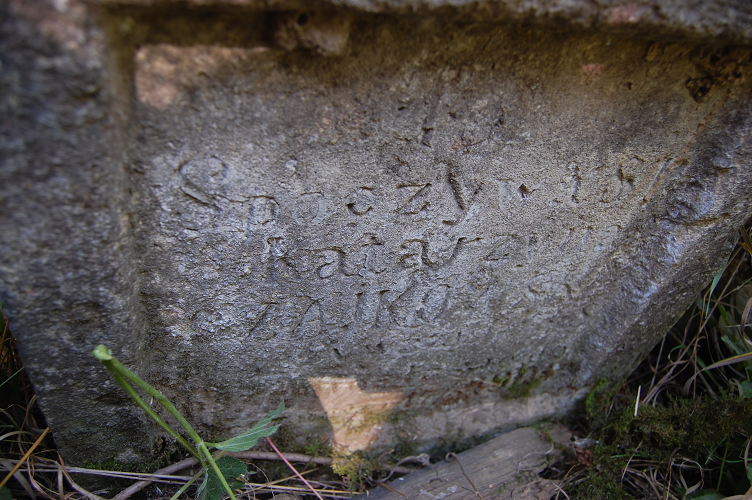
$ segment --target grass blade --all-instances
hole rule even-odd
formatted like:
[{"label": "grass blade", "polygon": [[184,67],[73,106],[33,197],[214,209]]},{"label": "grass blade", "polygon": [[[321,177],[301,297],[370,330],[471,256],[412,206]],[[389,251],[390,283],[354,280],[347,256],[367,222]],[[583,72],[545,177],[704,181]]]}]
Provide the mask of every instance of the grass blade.
[{"label": "grass blade", "polygon": [[747,324],[749,318],[750,312],[752,309],[752,296],[747,302],[744,310],[742,316],[741,321],[739,327],[739,333],[741,338],[743,339],[745,338],[744,333],[744,329]]},{"label": "grass blade", "polygon": [[730,357],[723,360],[717,362],[705,367],[690,378],[687,382],[684,387],[684,393],[687,394],[690,386],[697,376],[704,372],[708,370],[741,362],[748,361],[752,361],[752,352],[744,354]]},{"label": "grass blade", "polygon": [[710,288],[708,293],[708,297],[705,305],[704,316],[707,317],[709,313],[710,303],[713,292],[721,278],[726,269],[728,265],[728,262],[726,262],[716,275],[713,280]]},{"label": "grass blade", "polygon": [[0,388],[2,388],[5,384],[11,380],[22,371],[23,371],[24,367],[22,367],[19,369],[0,384]]}]

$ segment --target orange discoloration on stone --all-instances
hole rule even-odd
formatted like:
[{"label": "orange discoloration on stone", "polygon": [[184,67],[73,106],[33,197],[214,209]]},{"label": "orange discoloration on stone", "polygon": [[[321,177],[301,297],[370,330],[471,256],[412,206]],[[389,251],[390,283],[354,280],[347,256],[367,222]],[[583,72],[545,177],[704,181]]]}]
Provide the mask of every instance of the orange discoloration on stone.
[{"label": "orange discoloration on stone", "polygon": [[351,378],[316,377],[307,379],[313,387],[327,415],[334,431],[333,439],[335,446],[346,452],[351,452],[367,449],[376,439],[381,429],[381,424],[391,410],[401,398],[402,394],[398,392],[370,393],[361,391],[356,380]]}]

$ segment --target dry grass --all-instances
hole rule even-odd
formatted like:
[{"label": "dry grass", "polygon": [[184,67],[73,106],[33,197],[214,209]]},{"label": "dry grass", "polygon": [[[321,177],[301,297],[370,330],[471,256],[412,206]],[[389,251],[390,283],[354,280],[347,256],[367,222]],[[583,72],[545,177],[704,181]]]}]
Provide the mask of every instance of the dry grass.
[{"label": "dry grass", "polygon": [[568,458],[547,471],[548,477],[563,479],[563,489],[570,499],[694,499],[713,500],[747,495],[752,480],[752,464],[749,460],[749,450],[752,439],[752,348],[750,314],[752,307],[752,251],[751,224],[746,225],[744,233],[724,270],[625,383],[614,385],[604,381],[593,390],[585,402],[581,417],[570,424],[580,437]]}]

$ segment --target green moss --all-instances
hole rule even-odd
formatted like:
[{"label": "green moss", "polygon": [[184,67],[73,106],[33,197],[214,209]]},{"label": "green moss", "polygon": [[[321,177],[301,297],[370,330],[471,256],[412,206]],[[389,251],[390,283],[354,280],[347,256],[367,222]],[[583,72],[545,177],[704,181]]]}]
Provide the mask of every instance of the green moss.
[{"label": "green moss", "polygon": [[625,492],[617,481],[620,475],[618,470],[608,466],[594,463],[593,467],[589,468],[584,477],[572,488],[568,492],[571,498],[576,498],[580,500],[601,500],[605,499],[614,500],[634,500],[634,497]]},{"label": "green moss", "polygon": [[114,458],[111,458],[106,460],[97,462],[86,462],[82,468],[101,470],[122,472],[145,473],[149,473],[159,468],[159,464],[154,462],[139,462],[127,463],[121,462]]},{"label": "green moss", "polygon": [[367,457],[364,453],[357,452],[353,454],[336,456],[332,464],[332,470],[343,478],[351,491],[355,491],[363,483],[364,479],[370,477],[374,469],[374,464],[372,460]]},{"label": "green moss", "polygon": [[332,449],[320,440],[309,440],[303,447],[303,452],[307,455],[315,456],[328,455]]},{"label": "green moss", "polygon": [[[752,435],[752,399],[745,399],[734,393],[724,392],[715,397],[692,399],[675,398],[660,406],[641,406],[638,416],[634,416],[634,395],[626,393],[617,394],[616,389],[607,389],[608,385],[599,383],[586,401],[592,438],[599,443],[590,449],[592,463],[566,491],[571,497],[583,500],[632,498],[620,485],[624,470],[630,460],[648,460],[666,471],[677,450],[681,450],[681,457],[712,467],[716,464],[725,463],[724,477],[746,477],[743,461],[726,459],[732,457],[743,456],[748,436]],[[736,483],[730,479],[721,479],[721,493],[736,494]]]},{"label": "green moss", "polygon": [[635,439],[646,440],[654,446],[665,449],[680,448],[698,453],[707,452],[720,446],[723,441],[734,438],[737,434],[752,435],[752,399],[744,399],[733,393],[722,393],[717,398],[689,399],[675,399],[663,407],[645,407],[640,410],[640,415],[634,422]]},{"label": "green moss", "polygon": [[591,416],[595,414],[596,410],[600,405],[598,404],[602,402],[604,393],[608,388],[610,384],[609,384],[608,380],[602,379],[597,383],[589,393],[585,400],[585,407],[586,415]]},{"label": "green moss", "polygon": [[525,398],[530,396],[531,391],[537,387],[542,381],[542,379],[536,378],[520,383],[515,383],[508,389],[510,398],[519,399]]},{"label": "green moss", "polygon": [[386,421],[391,424],[398,424],[404,422],[412,417],[406,412],[400,411],[390,413],[386,418]]}]

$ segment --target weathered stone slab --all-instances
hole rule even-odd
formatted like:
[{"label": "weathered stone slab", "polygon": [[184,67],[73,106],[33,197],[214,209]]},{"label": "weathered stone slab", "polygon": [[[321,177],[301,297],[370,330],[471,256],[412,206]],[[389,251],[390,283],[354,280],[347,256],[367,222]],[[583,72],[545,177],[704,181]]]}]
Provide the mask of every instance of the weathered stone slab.
[{"label": "weathered stone slab", "polygon": [[[426,467],[422,470],[394,480],[355,497],[356,500],[400,500],[406,498],[428,498],[436,500],[468,500],[481,498],[485,500],[547,500],[557,493],[558,482],[540,478],[538,474],[557,458],[560,452],[553,443],[543,438],[540,431],[530,428],[519,428],[457,455],[448,453],[446,460]],[[566,446],[571,443],[555,443]]]},{"label": "weathered stone slab", "polygon": [[285,398],[290,423],[301,433],[331,432],[340,446],[355,449],[407,439],[428,441],[506,427],[566,411],[598,379],[625,374],[685,308],[726,257],[738,226],[751,215],[749,46],[715,44],[748,41],[748,5],[740,3],[702,21],[707,30],[682,13],[655,23],[638,16],[605,31],[613,4],[584,24],[574,13],[549,11],[559,30],[510,24],[505,2],[483,21],[470,7],[447,10],[426,3],[416,15],[393,7],[328,6],[328,10],[268,11],[261,7],[94,4],[10,2],[1,30],[2,120],[0,292],[57,442],[70,460],[144,458],[154,438],[88,352],[102,342],[168,395],[203,431],[221,435],[246,426]]}]

